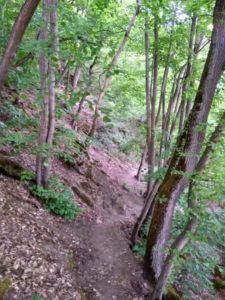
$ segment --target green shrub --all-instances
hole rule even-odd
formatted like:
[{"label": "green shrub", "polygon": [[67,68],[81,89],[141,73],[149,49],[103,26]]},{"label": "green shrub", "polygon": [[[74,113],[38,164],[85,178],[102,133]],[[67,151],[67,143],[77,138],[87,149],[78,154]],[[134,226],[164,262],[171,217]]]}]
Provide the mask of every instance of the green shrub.
[{"label": "green shrub", "polygon": [[57,158],[62,161],[66,163],[66,164],[70,166],[74,166],[76,162],[73,156],[70,154],[64,151],[58,151],[56,154]]},{"label": "green shrub", "polygon": [[31,186],[31,190],[32,194],[38,197],[43,200],[44,204],[45,207],[50,211],[67,219],[74,219],[81,211],[81,210],[76,204],[73,200],[73,194],[71,189],[62,183],[56,178],[51,178],[49,182],[49,184],[47,188],[43,188],[42,186],[38,186],[36,185]]}]

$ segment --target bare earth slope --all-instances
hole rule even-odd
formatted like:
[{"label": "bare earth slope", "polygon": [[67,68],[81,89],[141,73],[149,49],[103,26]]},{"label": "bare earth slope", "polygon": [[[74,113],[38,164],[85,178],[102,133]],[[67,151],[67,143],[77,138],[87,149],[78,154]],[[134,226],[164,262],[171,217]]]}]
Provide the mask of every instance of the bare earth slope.
[{"label": "bare earth slope", "polygon": [[[137,194],[142,187],[137,187],[133,175],[134,171],[131,166],[120,161],[114,161],[98,149],[91,149],[90,154],[92,162],[92,167],[90,179],[78,173],[72,168],[65,167],[60,161],[54,161],[54,173],[59,175],[62,179],[70,185],[78,184],[90,196],[95,209],[89,207],[74,193],[74,198],[84,209],[83,213],[74,221],[67,221],[51,214],[39,206],[36,200],[27,192],[22,183],[0,175],[0,281],[8,277],[12,282],[11,289],[5,299],[29,300],[37,293],[42,300],[97,299],[107,300],[114,299],[126,300],[131,299],[142,299],[147,291],[147,284],[143,279],[141,261],[131,251],[124,229],[130,226],[134,219],[140,211],[143,199]],[[33,168],[33,158],[26,159],[26,164]],[[123,185],[126,181],[131,191],[124,190]],[[116,178],[112,175],[117,173],[120,177]]]}]

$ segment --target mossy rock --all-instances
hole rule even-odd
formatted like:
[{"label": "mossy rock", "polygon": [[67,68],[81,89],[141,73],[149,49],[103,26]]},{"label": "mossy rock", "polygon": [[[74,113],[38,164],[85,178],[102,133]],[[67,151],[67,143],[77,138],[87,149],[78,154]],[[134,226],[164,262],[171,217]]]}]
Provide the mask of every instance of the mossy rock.
[{"label": "mossy rock", "polygon": [[21,165],[20,164],[9,157],[5,155],[0,154],[0,173],[1,173],[8,176],[12,177],[15,179],[21,179],[21,176],[22,174],[26,169]]},{"label": "mossy rock", "polygon": [[162,299],[169,300],[183,300],[182,296],[179,295],[173,287],[169,287],[171,288],[168,288],[167,292],[164,298]]},{"label": "mossy rock", "polygon": [[8,292],[11,287],[12,283],[11,279],[9,277],[5,277],[0,283],[0,300],[4,300],[6,295],[7,295]]}]

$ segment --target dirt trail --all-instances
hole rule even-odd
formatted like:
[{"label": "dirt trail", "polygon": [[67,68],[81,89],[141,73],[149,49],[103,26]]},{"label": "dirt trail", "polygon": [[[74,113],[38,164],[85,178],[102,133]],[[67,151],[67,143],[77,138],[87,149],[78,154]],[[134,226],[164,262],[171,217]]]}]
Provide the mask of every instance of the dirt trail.
[{"label": "dirt trail", "polygon": [[[21,183],[0,175],[0,186],[1,190],[0,199],[0,224],[1,228],[0,235],[0,281],[6,277],[11,278],[12,284],[11,291],[6,299],[31,300],[35,294],[39,294],[42,300],[108,300],[112,299],[125,300],[142,300],[147,292],[147,284],[143,279],[141,259],[133,254],[129,247],[126,231],[131,227],[134,220],[141,210],[143,200],[139,193],[140,188],[133,177],[133,170],[130,164],[124,164],[118,160],[114,160],[98,149],[92,149],[90,154],[92,163],[92,179],[78,173],[72,168],[68,168],[56,159],[53,164],[54,168],[53,172],[58,175],[70,185],[79,184],[91,198],[94,205],[94,210],[87,206],[74,194],[75,199],[84,209],[83,214],[73,221],[67,221],[51,214],[44,210],[33,205],[34,198],[29,194]],[[20,161],[33,169],[34,161],[32,157],[20,157]],[[129,182],[130,190],[126,190],[123,185],[125,181]]]},{"label": "dirt trail", "polygon": [[[88,299],[99,299],[103,300],[116,299],[126,300],[133,299],[144,299],[143,296],[147,291],[147,283],[143,279],[143,273],[140,259],[133,254],[129,247],[129,242],[123,229],[130,226],[141,210],[143,200],[138,193],[137,183],[133,176],[134,170],[129,163],[125,164],[118,160],[114,160],[99,149],[92,148],[90,152],[91,159],[95,162],[96,167],[93,170],[93,176],[94,180],[99,185],[91,192],[96,195],[95,199],[98,213],[95,220],[89,223],[87,221],[81,222],[77,228],[78,236],[84,237],[80,247],[77,247],[73,253],[75,263],[77,260],[77,266],[74,271],[77,282],[83,292],[90,296]],[[128,182],[132,191],[126,191],[123,186],[124,182]],[[124,180],[120,180],[122,175]],[[139,188],[142,186],[139,182]]]}]

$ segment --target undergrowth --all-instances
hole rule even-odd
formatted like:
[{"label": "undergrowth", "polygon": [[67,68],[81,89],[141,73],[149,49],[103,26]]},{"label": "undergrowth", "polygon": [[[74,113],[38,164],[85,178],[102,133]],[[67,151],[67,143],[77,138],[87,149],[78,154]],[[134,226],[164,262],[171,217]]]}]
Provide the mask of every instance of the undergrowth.
[{"label": "undergrowth", "polygon": [[66,219],[74,219],[81,211],[81,210],[73,200],[73,195],[72,190],[68,187],[66,186],[56,178],[52,178],[49,180],[49,184],[47,188],[42,187],[42,186],[33,185],[30,187],[31,193],[35,196],[39,198],[43,201],[45,207],[50,211],[65,218]]}]

